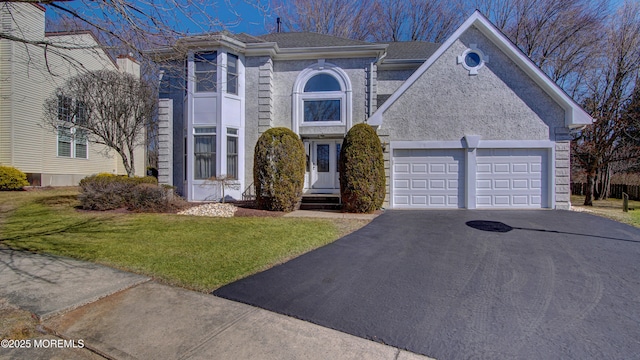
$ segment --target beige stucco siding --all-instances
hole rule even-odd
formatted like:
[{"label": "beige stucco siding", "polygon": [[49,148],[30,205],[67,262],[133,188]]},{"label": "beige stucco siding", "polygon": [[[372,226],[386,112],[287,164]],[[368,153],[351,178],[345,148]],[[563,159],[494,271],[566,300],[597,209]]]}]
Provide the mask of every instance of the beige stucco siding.
[{"label": "beige stucco siding", "polygon": [[[380,134],[389,135],[389,140],[459,140],[465,135],[481,135],[483,140],[554,140],[554,131],[556,127],[564,127],[564,110],[540,88],[512,61],[478,31],[472,27],[453,43],[384,114],[384,121]],[[477,75],[473,75],[455,60],[472,44],[476,44],[479,49],[489,56],[489,60]]]}]

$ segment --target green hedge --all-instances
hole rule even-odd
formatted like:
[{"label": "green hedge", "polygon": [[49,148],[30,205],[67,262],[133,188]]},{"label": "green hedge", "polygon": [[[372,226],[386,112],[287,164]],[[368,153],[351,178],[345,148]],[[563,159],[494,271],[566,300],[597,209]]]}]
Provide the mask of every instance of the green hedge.
[{"label": "green hedge", "polygon": [[378,137],[374,129],[366,124],[357,124],[350,129],[343,142],[339,161],[340,175],[341,198],[344,212],[369,213],[381,208],[385,198],[385,177],[383,151]]},{"label": "green hedge", "polygon": [[280,127],[281,128],[271,128],[261,135],[255,147],[254,160],[254,183],[258,208],[275,211],[293,211],[301,200],[304,181],[306,158],[304,146],[298,135],[289,129]]},{"label": "green hedge", "polygon": [[26,174],[16,168],[7,166],[0,166],[0,190],[4,191],[9,190],[22,190],[22,188],[29,185],[29,183],[27,180]]}]

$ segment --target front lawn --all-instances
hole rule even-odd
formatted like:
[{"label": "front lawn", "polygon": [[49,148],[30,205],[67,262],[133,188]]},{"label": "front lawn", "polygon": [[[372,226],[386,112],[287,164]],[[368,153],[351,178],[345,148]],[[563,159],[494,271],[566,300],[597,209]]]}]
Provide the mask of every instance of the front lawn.
[{"label": "front lawn", "polygon": [[0,229],[0,243],[13,248],[61,255],[105,264],[122,269],[154,277],[164,282],[202,291],[211,291],[225,284],[272,266],[333,241],[346,232],[365,225],[364,221],[260,217],[215,218],[184,216],[169,214],[140,214],[109,212],[84,212],[75,209],[77,189],[56,189],[43,191],[21,192],[0,192]]},{"label": "front lawn", "polygon": [[572,206],[581,210],[612,219],[620,222],[629,224],[640,228],[640,201],[629,201],[630,212],[624,213],[622,209],[623,200],[619,199],[593,200],[593,206],[583,206],[584,200],[584,196],[579,196],[573,195],[571,198]]}]

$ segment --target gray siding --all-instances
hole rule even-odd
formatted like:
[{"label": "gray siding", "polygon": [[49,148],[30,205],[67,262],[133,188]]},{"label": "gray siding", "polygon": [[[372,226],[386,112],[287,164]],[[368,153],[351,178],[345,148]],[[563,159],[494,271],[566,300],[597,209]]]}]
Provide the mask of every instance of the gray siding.
[{"label": "gray siding", "polygon": [[[296,79],[300,72],[310,66],[317,63],[317,60],[302,60],[298,61],[276,61],[274,64],[274,117],[273,126],[279,126],[291,128],[292,124],[292,93]],[[360,59],[326,59],[326,62],[336,65],[346,72],[350,79],[353,91],[352,112],[353,125],[365,121],[367,114],[367,76],[369,65],[376,59],[370,58],[362,58]],[[326,127],[320,128],[315,129],[311,128],[304,129],[311,134],[335,133],[337,132],[346,133],[346,129],[336,129],[332,126],[330,129]]]},{"label": "gray siding", "polygon": [[[390,140],[460,140],[465,134],[474,135],[481,135],[483,140],[554,140],[554,128],[564,126],[564,111],[518,67],[495,46],[476,30],[472,28],[460,37],[385,113],[382,133],[389,135]],[[490,57],[490,61],[480,70],[478,75],[470,76],[467,70],[456,63],[456,57],[461,54],[472,44],[476,44],[484,53]]]}]

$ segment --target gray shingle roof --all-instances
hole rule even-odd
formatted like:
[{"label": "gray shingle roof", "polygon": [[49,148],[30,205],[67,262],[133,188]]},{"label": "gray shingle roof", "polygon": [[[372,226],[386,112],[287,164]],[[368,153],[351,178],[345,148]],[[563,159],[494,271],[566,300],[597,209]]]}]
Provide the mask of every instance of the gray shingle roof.
[{"label": "gray shingle roof", "polygon": [[284,32],[280,33],[273,33],[260,36],[257,37],[267,42],[276,42],[280,48],[316,47],[348,46],[359,45],[368,45],[373,44],[368,42],[343,38],[329,35],[307,32]]},{"label": "gray shingle roof", "polygon": [[440,44],[420,41],[413,41],[409,42],[394,42],[388,43],[387,54],[386,59],[397,59],[408,60],[413,59],[420,60],[424,60],[430,57],[440,46]]}]

